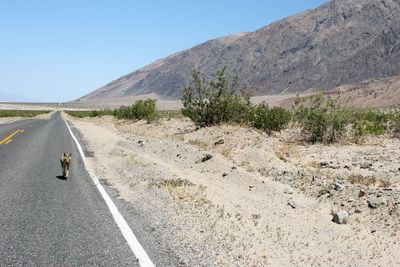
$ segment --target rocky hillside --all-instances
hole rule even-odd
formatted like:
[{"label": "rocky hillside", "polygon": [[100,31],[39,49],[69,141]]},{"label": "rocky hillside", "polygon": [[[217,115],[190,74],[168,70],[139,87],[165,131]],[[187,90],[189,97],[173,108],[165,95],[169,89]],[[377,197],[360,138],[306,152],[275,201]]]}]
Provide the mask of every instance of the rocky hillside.
[{"label": "rocky hillside", "polygon": [[165,98],[173,98],[179,96],[183,87],[189,82],[193,68],[198,68],[206,75],[210,75],[226,64],[230,72],[238,75],[245,84],[252,89],[256,95],[275,94],[285,92],[297,92],[312,89],[320,89],[327,90],[344,84],[355,83],[374,78],[381,78],[400,74],[400,0],[332,0],[316,9],[307,11],[271,24],[254,32],[237,34],[213,40],[165,58],[120,78],[81,98],[80,100],[96,100],[154,93]]}]

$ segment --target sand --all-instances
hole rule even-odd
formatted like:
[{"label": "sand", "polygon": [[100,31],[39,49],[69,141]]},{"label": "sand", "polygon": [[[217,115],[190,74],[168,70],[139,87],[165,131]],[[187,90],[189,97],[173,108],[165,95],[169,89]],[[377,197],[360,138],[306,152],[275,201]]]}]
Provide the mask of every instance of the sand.
[{"label": "sand", "polygon": [[[189,120],[183,119],[162,120],[155,124],[147,124],[143,122],[119,121],[111,117],[77,119],[64,115],[82,134],[90,154],[85,163],[88,168],[119,191],[120,196],[148,218],[162,243],[167,245],[179,258],[182,266],[400,266],[399,223],[399,197],[400,165],[398,157],[400,153],[400,140],[386,137],[368,139],[361,144],[345,143],[332,146],[298,144],[292,136],[296,133],[288,131],[270,136],[258,131],[237,126],[218,126],[197,130]],[[332,223],[332,213],[343,209],[351,213],[347,224]],[[376,183],[367,185],[350,184],[349,179],[357,175],[376,177]],[[368,208],[367,199],[374,196],[384,196],[387,200],[387,205],[374,209]],[[333,184],[339,182],[345,187],[339,191],[333,190]],[[204,162],[200,160],[207,154],[211,154],[213,158]],[[361,168],[366,161],[371,162],[373,167]],[[366,191],[366,196],[358,197],[361,189]],[[293,189],[294,194],[285,194],[289,187]],[[214,144],[221,139],[225,140],[223,144]],[[385,180],[386,189],[379,184]]]}]

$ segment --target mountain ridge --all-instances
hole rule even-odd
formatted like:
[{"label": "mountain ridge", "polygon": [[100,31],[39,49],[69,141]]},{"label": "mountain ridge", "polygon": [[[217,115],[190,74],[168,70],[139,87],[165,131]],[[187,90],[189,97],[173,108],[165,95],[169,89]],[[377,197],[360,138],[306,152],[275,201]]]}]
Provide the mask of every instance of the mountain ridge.
[{"label": "mountain ridge", "polygon": [[382,78],[400,74],[400,0],[332,0],[315,9],[307,10],[300,13],[272,23],[253,32],[235,34],[214,39],[156,61],[144,67],[117,79],[79,99],[86,100],[132,96],[154,93],[163,98],[176,98],[180,96],[182,88],[190,82],[192,69],[197,68],[208,78],[224,65],[228,65],[228,72],[239,77],[256,95],[277,94],[284,92],[299,92],[309,90],[328,90],[341,85],[360,82],[369,79]]}]

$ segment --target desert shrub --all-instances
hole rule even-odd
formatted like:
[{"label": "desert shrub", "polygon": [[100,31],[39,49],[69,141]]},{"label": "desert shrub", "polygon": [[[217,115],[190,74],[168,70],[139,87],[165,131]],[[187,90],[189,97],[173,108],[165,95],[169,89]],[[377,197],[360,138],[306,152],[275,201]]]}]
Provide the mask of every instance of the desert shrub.
[{"label": "desert shrub", "polygon": [[228,81],[226,74],[226,67],[224,67],[215,74],[215,80],[207,81],[201,78],[200,72],[198,70],[194,70],[192,76],[193,80],[191,85],[187,87],[183,90],[182,101],[184,107],[182,110],[182,114],[188,117],[200,127],[204,127],[226,122],[247,123],[250,119],[252,106],[250,102],[250,95],[246,94],[246,90],[240,87],[238,79],[234,78],[232,82]]},{"label": "desert shrub", "polygon": [[269,134],[274,131],[278,132],[286,128],[291,119],[291,113],[287,110],[281,107],[277,107],[269,108],[267,104],[263,103],[258,105],[253,109],[252,114],[252,123],[255,128],[261,129]]},{"label": "desert shrub", "polygon": [[182,118],[183,116],[182,111],[180,110],[159,110],[158,113],[158,117],[161,118],[171,119],[174,118]]},{"label": "desert shrub", "polygon": [[305,135],[307,140],[312,143],[320,142],[329,143],[335,142],[343,136],[346,131],[346,127],[350,122],[351,114],[349,110],[338,106],[336,100],[324,99],[322,94],[309,97],[310,102],[308,106],[304,106],[301,100],[297,98],[294,108],[294,119],[302,128],[302,130]]},{"label": "desert shrub", "polygon": [[147,123],[150,123],[158,119],[158,111],[156,105],[156,100],[152,99],[147,99],[145,100],[139,100],[132,105],[130,106],[123,106],[119,108],[114,111],[114,115],[119,119],[121,119],[142,120],[143,119],[147,121]]},{"label": "desert shrub", "polygon": [[387,130],[387,126],[390,116],[391,115],[385,113],[373,110],[354,110],[353,113],[353,117],[352,121],[353,127],[356,136],[373,135],[380,135],[384,134]]}]

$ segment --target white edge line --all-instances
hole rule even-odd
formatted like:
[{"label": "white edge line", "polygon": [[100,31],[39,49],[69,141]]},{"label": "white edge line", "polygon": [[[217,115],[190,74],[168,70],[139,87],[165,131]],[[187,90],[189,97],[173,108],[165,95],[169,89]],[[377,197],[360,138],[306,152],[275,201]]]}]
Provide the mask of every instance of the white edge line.
[{"label": "white edge line", "polygon": [[11,121],[7,121],[0,123],[0,124],[7,125],[5,124],[10,124],[15,122],[18,120],[9,120]]},{"label": "white edge line", "polygon": [[[149,257],[144,249],[139,242],[131,229],[124,218],[120,213],[118,209],[101,184],[97,178],[94,173],[88,171],[89,174],[97,188],[101,194],[109,209],[112,215],[122,234],[126,240],[130,248],[139,261],[140,266],[145,267],[153,267],[155,266]],[[85,157],[82,148],[67,122],[64,120],[65,123],[75,143],[83,160]]]}]

